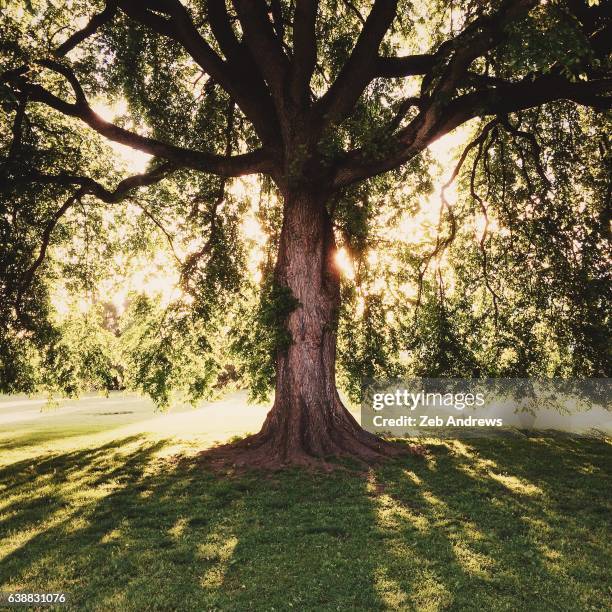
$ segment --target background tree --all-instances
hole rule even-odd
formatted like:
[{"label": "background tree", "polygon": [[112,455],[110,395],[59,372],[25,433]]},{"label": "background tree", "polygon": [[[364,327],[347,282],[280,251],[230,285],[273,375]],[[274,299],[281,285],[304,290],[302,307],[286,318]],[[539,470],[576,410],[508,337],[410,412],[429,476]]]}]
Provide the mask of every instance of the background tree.
[{"label": "background tree", "polygon": [[[262,191],[278,196],[266,219],[270,235],[263,296],[255,321],[262,345],[274,353],[275,401],[261,432],[226,451],[254,464],[307,463],[328,455],[348,455],[370,460],[397,449],[362,430],[341,402],[336,387],[336,344],[341,305],[341,283],[336,257],[338,239],[356,256],[366,252],[370,226],[380,206],[392,211],[403,204],[382,194],[397,182],[420,189],[426,169],[423,154],[430,144],[470,120],[486,119],[461,160],[472,157],[476,171],[470,183],[474,203],[484,201],[478,191],[483,175],[508,225],[529,226],[520,235],[538,253],[546,251],[552,267],[560,266],[552,243],[535,244],[541,224],[558,224],[544,235],[557,236],[566,231],[572,206],[570,174],[546,191],[542,185],[551,181],[542,165],[532,109],[540,109],[559,132],[585,122],[601,124],[612,99],[609,58],[611,30],[609,3],[564,1],[508,0],[488,3],[432,1],[419,4],[400,0],[365,2],[298,0],[116,1],[58,8],[47,2],[9,3],[2,20],[3,180],[3,356],[6,364],[32,363],[23,353],[51,343],[58,330],[49,324],[47,287],[40,276],[48,247],[77,208],[99,230],[106,220],[96,201],[112,206],[135,199],[135,189],[148,188],[138,199],[147,217],[173,239],[159,218],[174,219],[175,231],[199,235],[181,266],[181,285],[192,300],[160,315],[173,320],[186,348],[178,354],[173,337],[145,346],[133,362],[136,381],[165,401],[169,374],[189,350],[203,361],[186,385],[193,394],[209,385],[220,365],[211,360],[210,326],[217,326],[240,291],[245,254],[237,228],[245,203],[230,192],[231,178],[252,174],[267,176]],[[436,347],[461,345],[445,300],[440,273],[432,291],[427,288],[426,268],[447,250],[457,235],[458,216],[446,204],[441,218],[451,228],[419,266],[418,302],[428,301],[429,327],[437,332]],[[125,177],[109,171],[112,152],[104,141],[116,142],[153,156],[146,173]],[[363,308],[368,347],[385,344],[381,315],[384,303],[370,294]],[[563,295],[576,309],[585,307],[575,265],[564,277]],[[126,113],[113,123],[95,113],[95,100],[126,101]],[[599,221],[580,241],[599,255],[607,214],[597,207]],[[150,304],[134,304],[136,320],[127,337],[134,338],[156,318]],[[499,303],[492,264],[478,261],[498,325]],[[551,168],[570,163],[577,143],[560,138],[550,143],[557,156]],[[15,366],[3,368],[3,388],[23,388],[27,382]],[[590,108],[585,119],[563,120],[568,107],[558,100]],[[610,188],[600,171],[586,172],[597,195]],[[513,201],[532,202],[532,216],[511,211]],[[586,348],[598,331],[587,326],[581,333]],[[508,138],[528,142],[506,154]],[[234,346],[244,350],[246,336],[238,333]],[[101,231],[88,233],[85,246],[99,239]],[[442,352],[430,362],[443,372]],[[548,200],[566,184],[565,198]],[[524,176],[508,187],[509,174]],[[462,369],[474,360],[467,351]],[[80,30],[73,25],[87,14]]]}]

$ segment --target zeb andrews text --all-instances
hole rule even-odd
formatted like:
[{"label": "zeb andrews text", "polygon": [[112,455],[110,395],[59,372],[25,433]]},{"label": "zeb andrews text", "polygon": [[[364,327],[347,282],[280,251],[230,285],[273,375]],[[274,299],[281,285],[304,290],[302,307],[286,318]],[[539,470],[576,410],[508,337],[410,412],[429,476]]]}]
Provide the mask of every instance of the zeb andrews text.
[{"label": "zeb andrews text", "polygon": [[503,418],[480,418],[471,416],[463,417],[457,417],[449,414],[447,417],[422,415],[417,416],[402,415],[398,417],[391,418],[380,415],[376,415],[373,419],[373,425],[376,427],[443,427],[499,427],[503,426]]}]

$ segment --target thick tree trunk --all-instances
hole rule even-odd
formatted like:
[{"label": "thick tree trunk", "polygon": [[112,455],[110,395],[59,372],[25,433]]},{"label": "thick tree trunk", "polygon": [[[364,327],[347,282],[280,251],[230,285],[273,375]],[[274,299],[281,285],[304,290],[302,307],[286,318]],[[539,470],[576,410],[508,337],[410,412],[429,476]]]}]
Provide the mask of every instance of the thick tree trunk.
[{"label": "thick tree trunk", "polygon": [[306,465],[319,463],[327,457],[348,456],[370,461],[401,452],[399,448],[363,430],[341,402],[336,388],[335,372],[337,320],[340,303],[340,280],[335,258],[336,249],[332,224],[322,197],[312,193],[291,193],[285,200],[284,216],[275,275],[277,284],[288,288],[299,303],[287,318],[286,326],[291,338],[290,345],[278,352],[275,401],[260,432],[235,445],[235,451],[243,451],[236,458],[237,463],[258,466]]}]

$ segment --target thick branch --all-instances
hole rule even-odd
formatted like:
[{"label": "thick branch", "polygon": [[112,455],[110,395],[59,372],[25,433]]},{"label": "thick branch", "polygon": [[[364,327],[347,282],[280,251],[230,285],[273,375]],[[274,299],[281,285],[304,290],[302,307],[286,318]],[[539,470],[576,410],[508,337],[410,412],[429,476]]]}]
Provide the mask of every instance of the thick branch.
[{"label": "thick branch", "polygon": [[538,0],[505,0],[497,11],[491,15],[486,15],[478,18],[468,26],[454,39],[442,45],[437,55],[444,55],[448,50],[453,52],[447,65],[441,76],[435,89],[435,94],[447,94],[455,89],[467,72],[472,62],[500,44],[506,34],[507,25],[525,15],[538,4]]},{"label": "thick branch", "polygon": [[[231,24],[225,0],[208,0],[208,19],[213,34],[226,60],[225,64],[229,72],[236,76],[236,81],[240,83],[239,89],[242,93],[232,95],[246,115],[253,123],[264,144],[274,144],[277,139],[278,123],[276,112],[266,83],[258,66],[248,48],[238,40]],[[248,108],[243,107],[246,102]]]},{"label": "thick branch", "polygon": [[571,101],[600,110],[606,110],[612,108],[612,78],[573,82],[558,74],[552,74],[533,78],[526,78],[521,81],[474,94],[459,97],[458,102],[462,100],[470,101],[467,106],[471,104],[478,115],[507,114],[554,101],[563,99]]},{"label": "thick branch", "polygon": [[208,5],[208,17],[212,32],[219,45],[221,51],[228,61],[243,61],[248,54],[245,51],[244,47],[237,38],[232,27],[225,0],[209,0]]},{"label": "thick branch", "polygon": [[23,93],[18,96],[18,102],[12,128],[12,134],[13,136],[8,155],[9,159],[13,159],[17,156],[22,144],[23,128],[27,104],[27,96]]},{"label": "thick branch", "polygon": [[277,38],[273,26],[268,17],[268,9],[265,0],[232,0],[241,24],[244,35],[244,39],[261,71],[270,86],[276,105],[277,110],[282,111],[284,104],[284,86],[289,67],[289,62],[283,50],[282,41]]},{"label": "thick branch", "polygon": [[435,56],[428,54],[415,55],[395,57],[378,57],[376,61],[375,72],[375,76],[380,77],[392,78],[426,74],[431,71],[435,64]]},{"label": "thick branch", "polygon": [[[145,3],[134,0],[120,0],[119,7],[130,17],[162,35],[177,41],[203,70],[213,78],[236,102],[253,125],[264,145],[272,144],[277,138],[276,114],[269,95],[265,90],[252,88],[252,79],[245,76],[245,71],[240,69],[235,62],[224,62],[221,58],[200,34],[186,8],[177,0],[149,0]],[[163,17],[159,12],[168,16]]]},{"label": "thick branch", "polygon": [[143,136],[106,121],[93,111],[87,102],[82,89],[74,73],[66,66],[50,60],[45,60],[40,63],[66,77],[72,85],[77,101],[73,103],[66,102],[41,86],[29,82],[22,69],[2,74],[2,80],[12,85],[27,96],[30,101],[43,103],[65,115],[80,119],[97,132],[111,140],[160,158],[173,162],[175,165],[229,177],[262,172],[270,172],[272,168],[271,158],[265,150],[261,149],[245,154],[228,157],[188,149],[165,143],[149,137]]},{"label": "thick branch", "polygon": [[55,56],[63,57],[83,41],[94,34],[104,25],[113,19],[117,11],[118,0],[110,0],[106,5],[102,12],[93,16],[84,28],[77,31],[68,38],[65,42],[61,44],[55,52]]},{"label": "thick branch", "polygon": [[351,0],[343,0],[343,4],[347,7],[348,10],[354,14],[356,18],[360,21],[362,25],[365,25],[365,20],[359,9],[353,4]]},{"label": "thick branch", "polygon": [[317,45],[316,34],[316,19],[319,0],[297,0],[293,23],[293,58],[291,68],[291,93],[294,103],[303,107],[310,102],[310,89],[309,84],[316,66]]},{"label": "thick branch", "polygon": [[434,54],[421,54],[397,57],[378,57],[372,77],[396,78],[417,75],[429,75],[424,84],[431,83],[432,72],[436,66],[448,61],[445,71],[438,82],[440,92],[453,91],[474,60],[499,44],[505,35],[505,28],[507,24],[521,17],[537,4],[537,0],[505,0],[497,11],[491,15],[485,15],[475,20],[455,37],[444,42]]},{"label": "thick branch", "polygon": [[397,0],[376,0],[349,58],[335,81],[319,102],[315,106],[315,112],[318,122],[325,124],[340,122],[348,114],[376,73],[378,50],[382,41],[396,14]]},{"label": "thick branch", "polygon": [[[212,77],[224,87],[230,83],[227,72],[224,68],[223,61],[200,34],[185,7],[177,0],[156,0],[145,2],[138,2],[134,0],[121,0],[118,5],[127,15],[149,27],[159,33],[180,42],[196,62]],[[166,14],[168,18],[160,16],[159,12]]]},{"label": "thick branch", "polygon": [[559,75],[546,75],[535,78],[527,78],[522,81],[459,96],[443,107],[431,106],[425,109],[408,125],[397,132],[386,156],[378,159],[369,159],[366,152],[361,150],[349,151],[337,169],[334,186],[340,188],[399,167],[411,159],[436,140],[473,118],[494,115],[502,116],[558,100],[567,100],[602,110],[612,108],[612,78],[586,82],[572,82]]}]

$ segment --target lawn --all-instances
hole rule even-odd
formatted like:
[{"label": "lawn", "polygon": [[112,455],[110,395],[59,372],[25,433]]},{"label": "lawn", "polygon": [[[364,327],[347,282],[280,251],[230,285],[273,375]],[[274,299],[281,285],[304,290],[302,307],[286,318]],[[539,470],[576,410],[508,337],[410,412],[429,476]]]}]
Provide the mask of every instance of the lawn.
[{"label": "lawn", "polygon": [[[523,437],[461,441],[429,441],[429,459],[407,457],[370,470],[340,469],[328,474],[293,471],[271,474],[213,474],[193,462],[174,461],[177,452],[190,455],[223,430],[223,406],[192,411],[186,408],[165,416],[153,414],[149,405],[131,397],[105,400],[90,398],[48,414],[31,404],[0,406],[0,591],[64,591],[70,594],[71,609],[122,610],[609,610],[611,605],[610,546],[610,443],[602,440]],[[236,400],[224,406],[229,420],[243,409]]]}]

